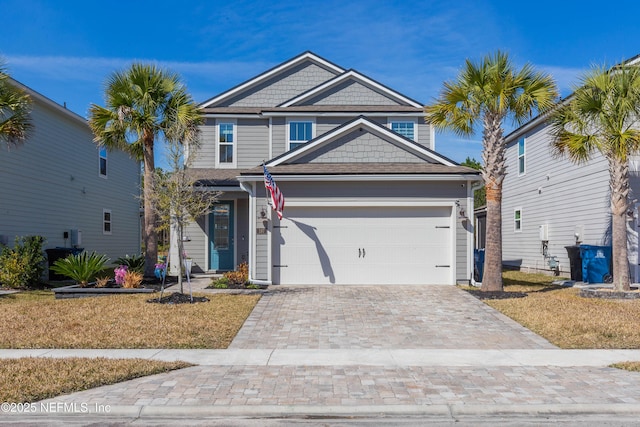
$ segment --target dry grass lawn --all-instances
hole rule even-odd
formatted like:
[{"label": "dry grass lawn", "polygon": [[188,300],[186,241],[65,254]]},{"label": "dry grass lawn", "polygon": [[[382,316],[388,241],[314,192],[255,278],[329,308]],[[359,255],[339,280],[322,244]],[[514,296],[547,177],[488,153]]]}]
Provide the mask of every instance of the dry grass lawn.
[{"label": "dry grass lawn", "polygon": [[155,297],[147,295],[124,295],[89,298],[56,300],[51,291],[29,291],[0,297],[0,348],[197,348],[220,349],[227,347],[250,313],[259,299],[260,295],[230,295],[226,294],[206,295],[210,302],[191,304],[168,304],[146,303],[147,299]]},{"label": "dry grass lawn", "polygon": [[141,359],[100,359],[72,358],[57,359],[49,358],[22,358],[20,359],[3,359],[0,365],[0,402],[19,403],[32,402],[86,389],[115,383],[135,378],[187,367],[192,365],[182,362],[168,362],[152,361]]},{"label": "dry grass lawn", "polygon": [[530,274],[519,272],[507,271],[503,274],[506,293],[526,293],[525,297],[483,300],[488,304],[561,348],[574,349],[640,349],[640,329],[637,324],[640,317],[640,300],[609,300],[593,298],[583,298],[578,295],[579,290],[574,288],[564,288],[550,284],[556,278],[540,274]]}]

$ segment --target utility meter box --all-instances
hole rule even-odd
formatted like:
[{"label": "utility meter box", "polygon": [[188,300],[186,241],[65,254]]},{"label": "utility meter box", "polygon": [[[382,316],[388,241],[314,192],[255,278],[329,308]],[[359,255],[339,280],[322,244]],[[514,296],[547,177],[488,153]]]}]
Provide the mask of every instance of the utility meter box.
[{"label": "utility meter box", "polygon": [[547,241],[549,240],[548,233],[548,225],[546,224],[544,224],[539,226],[539,237],[541,241]]},{"label": "utility meter box", "polygon": [[82,231],[78,229],[71,229],[70,231],[71,247],[83,245],[82,244]]}]

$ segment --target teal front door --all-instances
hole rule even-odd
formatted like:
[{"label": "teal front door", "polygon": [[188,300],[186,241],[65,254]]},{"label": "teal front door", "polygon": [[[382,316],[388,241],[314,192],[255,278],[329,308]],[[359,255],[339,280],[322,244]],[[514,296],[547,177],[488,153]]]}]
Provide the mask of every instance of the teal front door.
[{"label": "teal front door", "polygon": [[222,201],[215,204],[213,210],[209,215],[210,259],[210,270],[234,270],[234,205],[232,201]]}]

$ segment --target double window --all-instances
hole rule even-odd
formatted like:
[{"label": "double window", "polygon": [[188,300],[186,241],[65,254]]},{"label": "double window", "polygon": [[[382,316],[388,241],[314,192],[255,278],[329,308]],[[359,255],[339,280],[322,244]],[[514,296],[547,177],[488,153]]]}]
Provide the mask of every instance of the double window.
[{"label": "double window", "polygon": [[112,234],[112,214],[111,210],[103,209],[103,234],[108,235]]},{"label": "double window", "polygon": [[236,122],[222,122],[218,124],[218,164],[221,166],[226,165],[232,167],[235,165],[235,152],[236,130]]},{"label": "double window", "polygon": [[288,150],[291,150],[306,143],[312,139],[313,139],[314,129],[314,121],[290,120],[288,123]]},{"label": "double window", "polygon": [[522,214],[521,209],[516,209],[514,212],[514,231],[519,232],[522,230]]},{"label": "double window", "polygon": [[518,142],[518,175],[522,175],[525,174],[525,138],[521,138]]}]

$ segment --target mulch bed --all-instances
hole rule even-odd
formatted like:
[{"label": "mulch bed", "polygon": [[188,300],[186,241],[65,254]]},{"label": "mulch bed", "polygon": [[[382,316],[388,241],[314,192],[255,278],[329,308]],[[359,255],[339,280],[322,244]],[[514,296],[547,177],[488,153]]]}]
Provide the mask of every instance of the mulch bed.
[{"label": "mulch bed", "polygon": [[471,290],[466,291],[480,300],[495,300],[504,299],[523,298],[527,296],[528,294],[524,292],[519,292],[497,291],[487,291]]},{"label": "mulch bed", "polygon": [[171,293],[161,298],[155,298],[147,300],[148,303],[173,304],[185,304],[194,303],[207,302],[210,300],[205,297],[193,297],[193,302],[190,295],[176,292],[177,293]]}]

